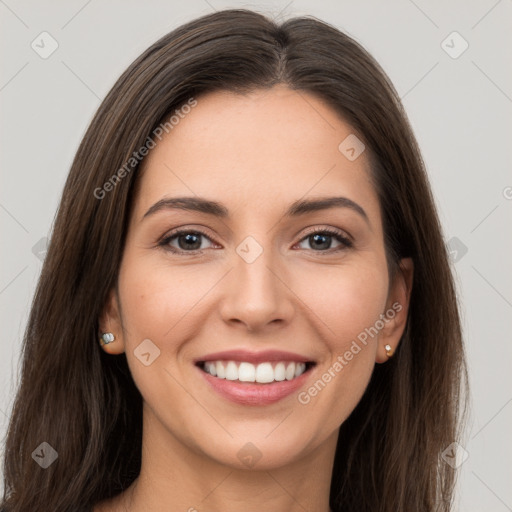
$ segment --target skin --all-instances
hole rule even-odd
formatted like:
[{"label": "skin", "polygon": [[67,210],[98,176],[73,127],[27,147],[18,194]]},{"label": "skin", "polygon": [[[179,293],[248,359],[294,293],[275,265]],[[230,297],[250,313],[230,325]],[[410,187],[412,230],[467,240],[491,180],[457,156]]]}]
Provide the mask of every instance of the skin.
[{"label": "skin", "polygon": [[[413,271],[411,260],[403,260],[393,282],[389,281],[378,197],[371,181],[365,152],[351,162],[337,147],[354,130],[319,98],[281,85],[243,95],[224,92],[210,93],[197,99],[199,103],[148,155],[135,199],[117,289],[112,291],[100,321],[101,329],[116,334],[116,341],[102,348],[111,355],[125,352],[135,382],[143,397],[143,449],[141,475],[128,490],[96,507],[95,511],[204,511],[221,512],[247,511],[329,511],[328,497],[338,429],[358,403],[370,379],[375,363],[386,363],[386,343],[396,349],[405,326]],[[296,393],[268,406],[250,406],[231,403],[211,389],[193,364],[195,357],[238,347],[253,351],[272,349],[301,353],[316,362],[302,391],[316,382],[351,345],[360,333],[371,326],[397,302],[403,307],[362,348],[308,404],[300,404]],[[181,209],[165,209],[143,218],[148,209],[163,197],[198,196],[222,203],[230,211],[228,219]],[[367,220],[351,208],[331,208],[292,218],[283,214],[294,200],[335,196],[347,197],[365,209]],[[177,227],[190,231],[200,228],[208,234],[200,238],[201,252],[175,254],[157,243]],[[349,249],[332,237],[320,249],[306,230],[335,228],[354,242]],[[146,367],[133,353],[144,339],[149,339],[160,349],[160,356]],[[240,257],[235,248],[249,235],[264,249],[252,264]],[[244,464],[236,454],[250,441],[262,456],[252,468]],[[180,251],[179,239],[174,238],[170,245]]]}]

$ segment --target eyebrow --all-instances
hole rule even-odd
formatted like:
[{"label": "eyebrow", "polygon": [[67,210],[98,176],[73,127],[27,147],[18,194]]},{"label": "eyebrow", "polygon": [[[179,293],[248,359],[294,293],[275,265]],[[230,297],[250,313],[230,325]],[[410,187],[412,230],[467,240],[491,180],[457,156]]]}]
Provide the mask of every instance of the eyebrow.
[{"label": "eyebrow", "polygon": [[[223,205],[215,201],[197,197],[176,197],[174,198],[164,198],[158,201],[149,208],[140,221],[160,211],[165,210],[179,209],[189,211],[194,211],[211,215],[221,218],[229,218],[229,210]],[[369,224],[369,219],[364,209],[358,204],[349,198],[343,197],[322,197],[324,198],[306,199],[300,200],[293,202],[283,216],[295,217],[318,211],[334,208],[347,208],[357,213]]]}]

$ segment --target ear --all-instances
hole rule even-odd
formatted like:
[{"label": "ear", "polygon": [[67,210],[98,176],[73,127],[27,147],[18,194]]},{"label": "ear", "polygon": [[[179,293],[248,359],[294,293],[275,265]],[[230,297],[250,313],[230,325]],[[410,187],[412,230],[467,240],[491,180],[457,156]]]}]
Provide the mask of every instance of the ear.
[{"label": "ear", "polygon": [[[376,363],[383,363],[387,361],[396,350],[405,329],[408,314],[410,297],[412,288],[414,268],[413,262],[411,258],[405,258],[399,261],[399,267],[395,273],[393,280],[390,284],[387,302],[385,311],[381,317],[384,323],[384,327],[380,331],[378,348],[376,358]],[[385,346],[390,345],[392,353],[388,355]]]},{"label": "ear", "polygon": [[110,292],[99,320],[99,326],[98,341],[99,343],[103,333],[112,333],[114,336],[114,341],[107,344],[100,344],[102,349],[109,354],[115,355],[123,353],[125,349],[119,303],[115,287]]}]

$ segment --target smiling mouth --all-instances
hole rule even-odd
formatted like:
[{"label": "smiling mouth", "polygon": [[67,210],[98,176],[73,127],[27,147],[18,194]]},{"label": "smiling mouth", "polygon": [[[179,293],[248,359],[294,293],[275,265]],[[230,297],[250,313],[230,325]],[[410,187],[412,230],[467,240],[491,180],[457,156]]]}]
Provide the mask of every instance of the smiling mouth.
[{"label": "smiling mouth", "polygon": [[296,379],[316,365],[314,362],[304,362],[282,361],[263,362],[258,364],[253,364],[249,362],[239,361],[228,361],[219,360],[215,361],[200,361],[195,364],[206,373],[216,378],[245,383],[270,384],[275,382],[290,381]]}]

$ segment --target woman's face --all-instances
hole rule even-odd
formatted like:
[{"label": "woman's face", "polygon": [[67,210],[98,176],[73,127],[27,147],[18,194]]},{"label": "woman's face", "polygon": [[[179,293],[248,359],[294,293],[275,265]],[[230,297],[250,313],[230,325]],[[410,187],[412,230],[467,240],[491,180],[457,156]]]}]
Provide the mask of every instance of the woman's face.
[{"label": "woman's face", "polygon": [[328,446],[333,453],[339,427],[358,403],[370,379],[375,363],[386,361],[385,343],[395,348],[403,331],[407,307],[407,281],[400,273],[393,283],[389,281],[378,198],[370,179],[367,157],[352,128],[315,96],[280,86],[246,95],[218,92],[202,96],[147,156],[134,204],[119,276],[118,295],[112,294],[106,316],[119,341],[104,348],[112,353],[125,351],[132,375],[144,399],[144,436],[162,447],[169,444],[188,453],[235,467],[271,468],[291,463]]}]

